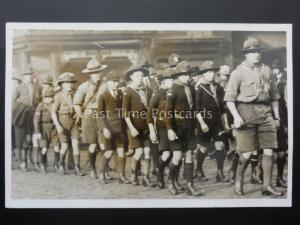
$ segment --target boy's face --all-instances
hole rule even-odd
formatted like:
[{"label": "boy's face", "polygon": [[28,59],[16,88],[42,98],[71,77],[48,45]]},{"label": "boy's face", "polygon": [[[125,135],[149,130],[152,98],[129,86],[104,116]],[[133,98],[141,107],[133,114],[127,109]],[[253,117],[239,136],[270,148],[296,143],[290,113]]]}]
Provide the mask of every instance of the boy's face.
[{"label": "boy's face", "polygon": [[90,74],[91,79],[96,82],[100,81],[101,79],[101,73],[92,73],[94,74]]},{"label": "boy's face", "polygon": [[111,90],[116,90],[118,86],[119,82],[118,84],[118,81],[117,81],[109,80],[111,81],[107,81],[107,87]]},{"label": "boy's face", "polygon": [[62,84],[62,88],[67,91],[72,91],[73,89],[74,83],[70,82],[63,82]]},{"label": "boy's face", "polygon": [[144,78],[143,74],[144,76],[143,72],[139,71],[138,71],[134,72],[134,73],[130,75],[130,78],[133,83],[138,86],[142,85],[143,81],[143,76]]},{"label": "boy's face", "polygon": [[280,73],[280,70],[277,68],[273,68],[272,71],[273,74],[276,75]]},{"label": "boy's face", "polygon": [[261,52],[259,51],[252,51],[254,52],[249,52],[245,54],[246,60],[252,64],[256,64],[260,62],[261,60]]},{"label": "boy's face", "polygon": [[51,103],[53,99],[53,97],[48,96],[43,98],[43,102],[47,104]]},{"label": "boy's face", "polygon": [[210,82],[214,80],[215,76],[215,72],[213,71],[208,71],[204,73],[203,76],[204,76],[206,80],[210,81]]},{"label": "boy's face", "polygon": [[181,82],[185,84],[189,83],[190,79],[190,76],[188,74],[184,74],[184,75],[177,76],[179,77],[177,79]]}]

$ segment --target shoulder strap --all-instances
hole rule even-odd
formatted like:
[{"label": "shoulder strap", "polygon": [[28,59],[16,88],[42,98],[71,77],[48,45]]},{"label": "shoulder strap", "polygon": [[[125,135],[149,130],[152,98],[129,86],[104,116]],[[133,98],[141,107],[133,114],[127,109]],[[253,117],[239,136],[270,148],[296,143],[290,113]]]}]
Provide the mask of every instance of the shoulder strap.
[{"label": "shoulder strap", "polygon": [[[212,97],[213,97],[214,100],[217,104],[219,108],[219,102],[217,100],[217,96],[215,96],[211,93],[203,86],[201,84],[197,85],[200,87],[208,94]],[[216,93],[217,91],[217,86],[216,88]]]},{"label": "shoulder strap", "polygon": [[82,111],[84,111],[88,104],[93,100],[94,100],[97,95],[98,92],[99,94],[100,86],[99,84],[97,88],[95,88],[95,89],[92,96],[88,99],[89,100],[85,102],[82,107]]}]

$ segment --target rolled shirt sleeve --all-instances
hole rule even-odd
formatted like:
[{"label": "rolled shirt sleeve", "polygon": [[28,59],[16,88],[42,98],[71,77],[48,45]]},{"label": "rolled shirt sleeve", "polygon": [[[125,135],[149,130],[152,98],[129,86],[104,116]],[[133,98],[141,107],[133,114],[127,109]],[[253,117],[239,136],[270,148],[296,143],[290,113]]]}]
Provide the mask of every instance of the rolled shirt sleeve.
[{"label": "rolled shirt sleeve", "polygon": [[78,105],[82,106],[84,101],[85,95],[85,90],[84,86],[79,86],[74,96],[73,103],[73,105]]},{"label": "rolled shirt sleeve", "polygon": [[240,76],[238,72],[237,71],[233,71],[230,76],[228,84],[227,84],[225,93],[224,97],[224,101],[229,102],[235,102],[237,99],[239,93],[239,89],[241,81],[240,80]]}]

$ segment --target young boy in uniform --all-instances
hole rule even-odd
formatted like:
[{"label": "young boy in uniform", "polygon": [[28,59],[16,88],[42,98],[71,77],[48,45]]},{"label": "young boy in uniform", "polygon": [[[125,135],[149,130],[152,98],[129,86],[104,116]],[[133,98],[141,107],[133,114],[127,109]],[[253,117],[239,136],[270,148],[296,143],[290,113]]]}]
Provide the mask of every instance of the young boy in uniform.
[{"label": "young boy in uniform", "polygon": [[209,61],[205,61],[200,67],[199,73],[203,76],[196,85],[197,86],[196,95],[196,102],[197,118],[199,122],[200,127],[199,132],[199,141],[201,146],[198,155],[197,162],[197,166],[202,172],[202,165],[205,158],[207,149],[210,142],[213,139],[216,151],[215,156],[217,164],[217,170],[216,181],[227,182],[228,180],[224,175],[223,171],[225,156],[225,149],[224,138],[218,135],[224,128],[229,129],[227,117],[225,109],[223,102],[224,92],[223,88],[214,81],[216,73],[219,69],[219,68],[215,66],[213,62]]},{"label": "young boy in uniform", "polygon": [[[54,133],[55,133],[55,128],[51,115],[51,111],[52,101],[53,103],[54,92],[52,88],[47,88],[42,90],[42,94],[43,100],[38,105],[35,111],[34,118],[34,132],[37,136],[41,137],[40,146],[42,148],[41,153],[39,150],[36,154],[38,155],[35,157],[38,158],[37,156],[41,154],[41,164],[39,168],[39,169],[42,173],[46,173],[47,172],[46,167],[46,158],[49,147],[51,142],[52,142]],[[37,166],[39,166],[39,161],[36,161]],[[54,160],[57,160],[56,156]],[[53,163],[57,164],[57,161]]]},{"label": "young boy in uniform", "polygon": [[76,122],[75,113],[73,108],[74,88],[74,83],[78,81],[76,81],[73,73],[68,72],[61,74],[58,78],[58,85],[62,85],[62,90],[54,96],[54,101],[52,107],[52,118],[58,133],[59,139],[61,144],[59,162],[59,174],[64,175],[65,173],[65,157],[66,153],[71,146],[73,149],[73,154],[75,165],[75,173],[80,176],[82,176],[79,165],[80,161],[79,142],[80,133],[78,125]]},{"label": "young boy in uniform", "polygon": [[172,157],[170,150],[170,147],[168,138],[167,131],[164,121],[165,117],[166,117],[165,112],[166,98],[167,94],[167,90],[172,86],[173,82],[172,74],[176,72],[174,68],[166,68],[158,78],[160,82],[159,90],[157,92],[153,93],[151,97],[147,114],[147,122],[149,127],[150,133],[150,139],[152,143],[158,143],[159,157],[157,171],[156,170],[157,178],[157,186],[160,188],[165,188],[164,175],[164,170],[167,165]]},{"label": "young boy in uniform", "polygon": [[101,130],[103,133],[104,139],[102,140],[104,145],[104,150],[105,152],[101,159],[100,164],[100,174],[99,178],[101,183],[106,184],[107,182],[105,175],[105,172],[107,169],[109,161],[115,149],[117,152],[117,163],[119,179],[119,183],[129,184],[130,182],[125,176],[125,157],[124,153],[125,145],[125,135],[126,135],[122,118],[122,100],[123,96],[121,91],[117,89],[119,82],[119,76],[112,70],[106,77],[106,91],[100,96],[99,101],[99,114],[101,125]]},{"label": "young boy in uniform", "polygon": [[122,106],[123,112],[127,126],[127,130],[129,146],[129,149],[134,149],[135,152],[132,158],[132,178],[131,180],[133,185],[139,185],[138,176],[138,165],[143,155],[144,155],[144,168],[143,185],[148,186],[154,186],[149,177],[150,165],[150,146],[149,131],[146,118],[148,105],[151,95],[151,93],[149,93],[149,89],[145,88],[143,84],[143,77],[148,74],[148,70],[140,66],[134,66],[126,73],[125,77],[128,81],[127,89],[124,93]]}]

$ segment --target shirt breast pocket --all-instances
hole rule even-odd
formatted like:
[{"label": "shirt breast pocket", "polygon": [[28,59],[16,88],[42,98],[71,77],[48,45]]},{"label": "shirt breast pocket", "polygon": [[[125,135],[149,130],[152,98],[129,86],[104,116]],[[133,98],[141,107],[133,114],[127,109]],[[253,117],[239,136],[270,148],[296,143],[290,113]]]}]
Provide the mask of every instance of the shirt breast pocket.
[{"label": "shirt breast pocket", "polygon": [[241,89],[240,87],[241,94],[247,97],[255,96],[257,93],[256,83],[253,81],[251,82],[242,82],[241,85]]}]

